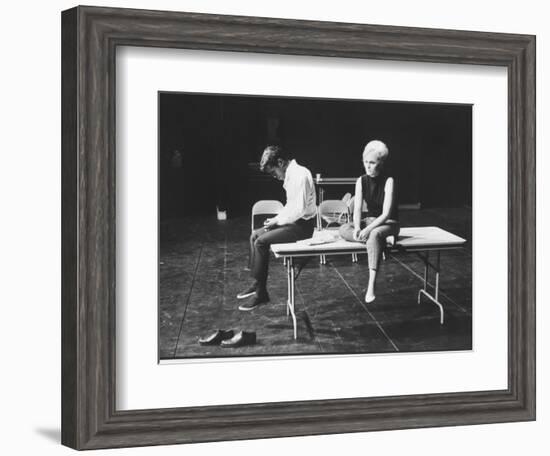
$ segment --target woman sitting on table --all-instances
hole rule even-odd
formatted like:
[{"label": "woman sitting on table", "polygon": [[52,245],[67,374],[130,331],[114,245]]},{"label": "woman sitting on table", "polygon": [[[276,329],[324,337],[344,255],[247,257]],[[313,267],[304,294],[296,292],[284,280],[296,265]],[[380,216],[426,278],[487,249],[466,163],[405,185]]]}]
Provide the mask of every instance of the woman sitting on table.
[{"label": "woman sitting on table", "polygon": [[[366,303],[372,303],[375,299],[375,290],[376,274],[385,245],[387,236],[398,236],[399,230],[396,196],[396,186],[395,179],[386,172],[385,165],[389,152],[387,146],[381,141],[373,140],[366,145],[363,152],[363,163],[366,174],[358,178],[356,183],[353,216],[353,223],[344,224],[340,229],[340,236],[349,241],[355,241],[366,242],[369,268],[369,280],[365,298]],[[366,204],[367,210],[366,218],[362,220],[362,214],[363,200]]]}]

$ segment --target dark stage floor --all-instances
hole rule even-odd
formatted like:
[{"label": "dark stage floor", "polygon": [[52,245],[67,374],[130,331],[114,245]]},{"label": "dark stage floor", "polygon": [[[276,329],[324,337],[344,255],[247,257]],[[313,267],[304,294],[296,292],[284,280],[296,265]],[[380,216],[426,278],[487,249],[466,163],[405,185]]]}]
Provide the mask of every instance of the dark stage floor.
[{"label": "dark stage floor", "polygon": [[[359,256],[359,263],[352,263],[350,256],[327,257],[327,265],[320,265],[318,258],[311,259],[297,280],[296,305],[298,324],[298,339],[294,341],[292,320],[286,316],[285,304],[287,297],[286,271],[281,260],[272,258],[268,283],[271,302],[249,312],[239,311],[236,295],[250,283],[249,272],[245,271],[248,255],[249,216],[219,222],[213,217],[192,217],[163,223],[161,228],[159,291],[160,358],[164,360],[193,357],[259,356],[289,354],[367,353],[468,350],[472,347],[472,292],[471,209],[449,209],[400,211],[401,226],[438,226],[468,240],[464,249],[441,252],[440,300],[445,307],[445,324],[439,325],[439,308],[424,297],[420,306],[415,299],[422,282],[423,264],[415,254],[399,254],[383,260],[378,277],[376,302],[366,305],[364,299],[368,275],[366,255]],[[204,347],[198,344],[199,338],[218,328],[256,331],[258,337],[256,345],[238,348]]]}]

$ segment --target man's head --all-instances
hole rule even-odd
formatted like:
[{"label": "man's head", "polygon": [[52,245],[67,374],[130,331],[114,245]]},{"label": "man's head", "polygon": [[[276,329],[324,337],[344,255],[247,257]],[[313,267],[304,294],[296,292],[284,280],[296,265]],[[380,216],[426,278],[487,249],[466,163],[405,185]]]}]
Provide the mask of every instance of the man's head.
[{"label": "man's head", "polygon": [[265,148],[260,161],[260,170],[269,174],[281,181],[285,179],[286,171],[290,158],[282,148],[281,146],[271,145]]}]

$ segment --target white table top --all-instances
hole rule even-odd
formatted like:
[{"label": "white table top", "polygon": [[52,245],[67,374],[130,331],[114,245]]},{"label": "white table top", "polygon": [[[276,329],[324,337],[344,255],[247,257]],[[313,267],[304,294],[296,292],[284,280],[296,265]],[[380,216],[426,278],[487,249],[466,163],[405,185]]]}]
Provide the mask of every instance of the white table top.
[{"label": "white table top", "polygon": [[[407,227],[401,228],[397,241],[391,248],[393,250],[412,251],[431,250],[442,250],[458,248],[465,244],[466,240],[438,227]],[[314,243],[316,240],[332,235],[336,240],[332,242],[310,245],[307,240],[291,243],[271,244],[271,249],[277,257],[288,256],[335,254],[343,254],[365,252],[365,244],[360,242],[352,242],[341,239],[338,235],[337,230],[322,230],[321,232],[315,231],[312,239]]]}]

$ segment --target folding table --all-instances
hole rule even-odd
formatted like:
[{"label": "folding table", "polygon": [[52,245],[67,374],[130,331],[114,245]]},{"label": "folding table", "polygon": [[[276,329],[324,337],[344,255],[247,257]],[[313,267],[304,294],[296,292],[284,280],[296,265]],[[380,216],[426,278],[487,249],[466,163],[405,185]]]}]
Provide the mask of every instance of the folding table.
[{"label": "folding table", "polygon": [[[424,264],[424,274],[423,287],[418,291],[417,301],[419,304],[422,295],[426,296],[440,308],[440,324],[444,323],[444,310],[439,298],[440,259],[441,251],[462,248],[466,240],[438,227],[430,226],[423,227],[402,227],[396,241],[387,245],[387,253],[414,253],[422,259]],[[366,254],[366,247],[364,243],[347,241],[337,237],[337,233],[332,230],[323,230],[315,232],[311,239],[292,243],[271,244],[271,249],[275,256],[286,260],[288,294],[287,307],[287,314],[292,316],[295,340],[297,337],[297,329],[295,309],[295,269],[294,258],[321,255],[335,255]],[[430,268],[435,271],[435,281],[433,295],[428,290],[428,277]],[[332,236],[336,239],[332,242],[320,243],[323,239]],[[435,253],[435,261],[430,260],[430,253]]]}]

